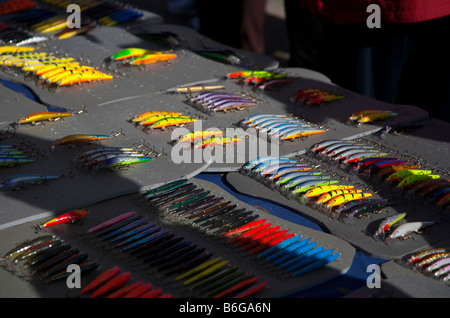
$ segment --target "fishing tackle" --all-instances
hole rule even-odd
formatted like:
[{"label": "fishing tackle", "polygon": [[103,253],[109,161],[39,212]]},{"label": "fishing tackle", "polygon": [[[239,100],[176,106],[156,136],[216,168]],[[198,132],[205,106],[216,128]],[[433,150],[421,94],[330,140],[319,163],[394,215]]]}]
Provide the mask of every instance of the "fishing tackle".
[{"label": "fishing tackle", "polygon": [[314,202],[317,204],[321,204],[325,203],[339,195],[344,194],[360,193],[363,191],[360,189],[354,189],[356,190],[350,189],[342,189],[338,190],[333,190],[329,192],[323,194]]},{"label": "fishing tackle", "polygon": [[[158,288],[147,292],[141,295],[139,298],[161,298],[162,296],[162,289]],[[171,298],[171,295],[169,294],[166,295],[170,298]]]},{"label": "fishing tackle", "polygon": [[404,219],[407,214],[408,213],[400,213],[386,218],[381,222],[373,236],[374,239],[379,240],[384,240],[385,237],[388,232],[403,219]]},{"label": "fishing tackle", "polygon": [[131,211],[120,215],[113,218],[100,224],[88,229],[87,233],[93,233],[104,229],[108,227],[118,223],[129,218],[133,216],[136,216],[136,212],[135,211]]},{"label": "fishing tackle", "polygon": [[121,242],[114,245],[114,247],[121,247],[128,244],[132,243],[139,239],[144,238],[160,231],[163,228],[160,226],[155,226],[154,224],[151,224],[140,227],[136,232],[138,233],[131,233],[132,236],[127,239],[126,239]]},{"label": "fishing tackle", "polygon": [[90,31],[96,27],[96,23],[97,22],[94,21],[87,23],[76,28],[67,28],[53,35],[57,38],[60,40],[70,38],[77,35],[84,34]]},{"label": "fishing tackle", "polygon": [[140,163],[152,161],[154,159],[153,157],[141,156],[136,156],[124,154],[118,154],[108,158],[105,158],[105,160],[101,161],[92,167],[94,170],[101,169],[115,169],[126,166],[131,166],[129,165]]},{"label": "fishing tackle", "polygon": [[306,266],[301,269],[297,270],[294,274],[295,277],[297,277],[315,269],[322,267],[334,261],[339,258],[340,254],[341,253],[336,253],[329,255],[326,257],[313,262]]},{"label": "fishing tackle", "polygon": [[190,86],[183,86],[170,89],[166,90],[167,92],[184,93],[190,94],[194,93],[207,92],[207,91],[223,89],[226,87],[222,85],[192,85]]},{"label": "fishing tackle", "polygon": [[387,182],[393,183],[397,183],[401,181],[407,177],[414,175],[426,175],[431,174],[432,171],[430,170],[409,169],[408,169],[407,170],[403,170],[397,171],[387,177],[384,181]]},{"label": "fishing tackle", "polygon": [[132,58],[131,59],[128,63],[131,65],[145,65],[154,63],[162,61],[168,61],[176,58],[177,56],[176,54],[170,53],[159,53],[155,54],[148,54]]},{"label": "fishing tackle", "polygon": [[177,126],[189,123],[192,123],[198,120],[196,118],[185,116],[183,117],[168,117],[162,118],[158,120],[152,124],[150,126],[151,129],[161,128],[162,129],[172,126]]},{"label": "fishing tackle", "polygon": [[[433,274],[434,277],[440,277],[444,275],[447,275],[446,278],[449,277],[448,274],[450,271],[450,265],[448,265],[444,267],[435,271]],[[443,281],[449,281],[447,280],[444,277]]]},{"label": "fishing tackle", "polygon": [[15,264],[19,263],[19,262],[33,257],[47,251],[55,246],[59,246],[63,243],[60,239],[54,238],[52,238],[49,240],[41,243],[37,245],[32,246],[31,248],[27,250],[23,253],[16,255],[13,262]]},{"label": "fishing tackle", "polygon": [[122,298],[147,298],[150,293],[155,293],[155,290],[152,290],[153,286],[149,283],[146,283],[139,286],[122,296]]},{"label": "fishing tackle", "polygon": [[394,229],[390,235],[384,240],[385,243],[389,245],[393,244],[395,239],[399,238],[400,239],[404,239],[412,233],[417,233],[424,228],[432,225],[436,223],[432,221],[424,221],[422,222],[408,222],[401,225]]},{"label": "fishing tackle", "polygon": [[143,284],[141,281],[139,281],[123,287],[122,287],[106,296],[104,297],[107,298],[121,298],[126,294],[131,291],[137,288]]},{"label": "fishing tackle", "polygon": [[293,190],[291,190],[286,194],[289,196],[293,196],[298,198],[298,196],[307,192],[307,191],[319,186],[322,186],[336,184],[339,182],[338,180],[326,179],[322,180],[312,180],[301,183],[295,186]]},{"label": "fishing tackle", "polygon": [[103,296],[108,293],[110,293],[118,289],[127,283],[131,277],[131,273],[127,272],[126,272],[116,276],[95,290],[90,296],[90,298],[97,298]]},{"label": "fishing tackle", "polygon": [[100,286],[104,284],[111,279],[120,274],[121,270],[118,266],[114,266],[114,267],[109,269],[98,276],[84,287],[80,292],[80,294],[84,294],[96,289]]},{"label": "fishing tackle", "polygon": [[231,50],[223,48],[207,48],[209,49],[194,50],[195,53],[207,58],[220,62],[227,64],[237,65],[241,64],[241,59]]},{"label": "fishing tackle", "polygon": [[73,223],[79,220],[87,215],[89,213],[85,210],[81,209],[76,209],[78,210],[73,210],[65,213],[48,221],[47,221],[39,226],[41,228],[45,228],[61,224],[71,222],[69,223]]},{"label": "fishing tackle", "polygon": [[69,112],[37,112],[28,115],[21,118],[16,122],[19,124],[25,124],[29,123],[33,125],[35,125],[39,122],[48,120],[49,121],[55,121],[65,117],[69,117],[73,115],[73,113]]},{"label": "fishing tackle", "polygon": [[438,179],[441,177],[438,175],[428,174],[425,174],[421,175],[412,175],[407,177],[403,179],[397,184],[397,188],[405,191],[407,189],[411,187],[418,182],[422,180],[431,179]]},{"label": "fishing tackle", "polygon": [[242,276],[246,273],[240,270],[239,272],[237,267],[229,267],[224,269],[213,275],[191,286],[189,290],[195,291],[199,295],[204,295],[211,291],[216,289],[230,281]]},{"label": "fishing tackle", "polygon": [[126,251],[131,251],[138,248],[143,245],[153,241],[166,235],[170,233],[169,232],[168,230],[164,230],[164,231],[157,232],[154,234],[141,239],[123,248],[121,251],[125,252]]},{"label": "fishing tackle", "polygon": [[54,150],[56,146],[69,145],[84,143],[94,142],[111,138],[116,137],[122,134],[122,132],[121,132],[110,135],[106,135],[88,134],[79,134],[69,135],[56,140],[56,141],[52,143],[51,147],[52,151]]},{"label": "fishing tackle", "polygon": [[259,90],[264,91],[272,90],[286,85],[289,84],[293,83],[294,80],[290,78],[279,78],[275,79],[271,79],[267,80],[264,82],[259,84],[258,87]]},{"label": "fishing tackle", "polygon": [[162,52],[140,48],[127,48],[125,49],[120,51],[112,55],[110,58],[112,60],[118,61],[131,58],[138,57],[148,54],[162,54]]},{"label": "fishing tackle", "polygon": [[215,273],[220,270],[224,267],[228,265],[229,261],[227,259],[216,264],[214,264],[202,270],[201,272],[197,273],[193,276],[183,282],[183,285],[188,285],[204,278]]},{"label": "fishing tackle", "polygon": [[328,208],[330,208],[338,206],[349,201],[350,201],[358,199],[371,197],[373,195],[372,193],[362,192],[355,192],[357,193],[352,193],[342,194],[337,196],[332,199],[326,204]]},{"label": "fishing tackle", "polygon": [[365,198],[353,200],[346,202],[342,204],[337,208],[335,212],[338,213],[342,213],[347,211],[359,205],[372,204],[387,204],[389,200],[385,199],[374,199],[370,197],[369,198]]},{"label": "fishing tackle", "polygon": [[66,259],[47,270],[42,277],[46,278],[50,277],[62,271],[66,270],[68,265],[75,264],[79,265],[83,262],[88,258],[88,254],[86,253],[76,253],[78,254],[74,254]]},{"label": "fishing tackle", "polygon": [[[133,123],[140,123],[148,119],[153,117],[156,119],[160,119],[166,117],[176,117],[181,115],[183,113],[179,112],[159,111],[147,111],[145,112],[135,116],[130,121]],[[148,122],[149,125],[155,121],[151,122]]]},{"label": "fishing tackle", "polygon": [[375,111],[367,114],[357,119],[357,120],[359,124],[366,123],[370,123],[385,120],[396,116],[399,114],[389,111]]},{"label": "fishing tackle", "polygon": [[219,236],[232,230],[235,228],[240,228],[238,227],[244,226],[258,219],[260,216],[256,214],[257,215],[251,215],[246,217],[242,219],[240,219],[233,223],[222,227],[222,228],[215,230],[212,234],[214,237]]},{"label": "fishing tackle", "polygon": [[47,270],[54,267],[64,261],[79,253],[79,249],[68,249],[49,259],[43,263],[34,268],[35,273],[36,272],[41,272]]},{"label": "fishing tackle", "polygon": [[204,148],[218,146],[224,146],[227,144],[232,143],[236,143],[243,140],[242,138],[234,137],[218,137],[214,136],[206,139],[204,139],[200,142],[196,143],[194,143],[194,148],[198,149],[200,148]]},{"label": "fishing tackle", "polygon": [[[99,264],[96,262],[87,262],[79,265],[80,270],[79,274],[85,274],[94,270],[98,268]],[[65,268],[64,270],[59,273],[57,273],[47,279],[47,283],[48,283],[65,279],[74,273],[70,272],[72,271],[67,272]]]},{"label": "fishing tackle", "polygon": [[426,257],[426,258],[418,262],[415,266],[418,268],[422,268],[428,266],[427,269],[431,267],[431,264],[436,264],[436,262],[442,259],[448,258],[450,255],[450,253],[448,252],[444,252],[442,253],[436,253]]},{"label": "fishing tackle", "polygon": [[56,237],[53,235],[44,235],[36,238],[32,240],[27,240],[15,247],[9,251],[4,255],[4,259],[8,259],[19,256],[19,255],[23,254],[36,246],[40,245],[40,244],[54,240]]},{"label": "fishing tackle", "polygon": [[86,72],[80,72],[67,77],[58,81],[57,84],[59,87],[64,86],[75,84],[79,84],[87,82],[99,81],[110,80],[114,78],[113,76],[99,71],[91,71],[87,70]]},{"label": "fishing tackle", "polygon": [[226,283],[225,285],[221,286],[205,295],[207,296],[205,297],[217,298],[221,298],[226,296],[230,294],[256,282],[260,280],[260,278],[258,277],[254,277],[254,275],[250,274],[245,274],[247,275],[237,277],[237,278]]},{"label": "fishing tackle", "polygon": [[30,267],[35,268],[40,265],[47,262],[51,259],[54,259],[57,255],[61,254],[66,251],[71,249],[71,246],[68,244],[62,244],[64,245],[55,246],[40,254],[32,258],[25,263],[22,268],[26,269]]},{"label": "fishing tackle", "polygon": [[302,89],[295,94],[290,97],[290,101],[293,103],[312,105],[318,105],[326,102],[330,102],[346,98],[346,95],[339,95],[330,91],[319,89]]},{"label": "fishing tackle", "polygon": [[22,175],[16,175],[6,179],[0,182],[0,187],[8,187],[14,189],[18,189],[27,185],[36,185],[53,180],[59,179],[61,177],[58,175],[36,174],[24,174]]},{"label": "fishing tackle", "polygon": [[98,237],[103,236],[131,223],[142,218],[142,217],[138,215],[134,215],[121,219],[120,221],[106,227],[98,230],[94,232],[94,237]]},{"label": "fishing tackle", "polygon": [[179,139],[173,141],[172,144],[173,145],[180,143],[189,142],[193,142],[199,140],[210,139],[208,138],[219,136],[224,134],[224,132],[220,130],[206,130],[202,131],[194,131],[186,134],[179,137]]}]

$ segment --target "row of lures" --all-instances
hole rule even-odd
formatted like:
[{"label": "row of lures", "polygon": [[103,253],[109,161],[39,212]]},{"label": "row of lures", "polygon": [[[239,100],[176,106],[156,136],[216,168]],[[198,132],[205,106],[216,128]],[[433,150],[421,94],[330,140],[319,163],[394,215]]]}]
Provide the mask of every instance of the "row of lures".
[{"label": "row of lures", "polygon": [[[362,160],[356,161],[344,167],[349,173],[358,175],[366,179],[372,179],[382,187],[388,188],[394,190],[396,194],[403,194],[410,198],[416,198],[421,202],[426,203],[439,210],[449,211],[450,205],[450,181],[447,176],[449,172],[436,173],[440,168],[427,168],[424,162],[416,158],[409,158],[404,155],[390,155],[394,150],[385,151],[385,156],[378,157],[374,156],[363,157]],[[311,151],[317,154],[318,152],[327,155],[327,149],[336,149],[328,152],[328,156],[339,149],[348,148],[352,148],[356,151],[361,150],[364,146],[356,141],[334,141],[330,140],[325,142],[327,146],[318,144],[312,147]]]},{"label": "row of lures", "polygon": [[255,114],[244,119],[238,124],[244,129],[255,129],[258,134],[266,136],[270,140],[282,141],[287,140],[293,140],[305,138],[311,135],[320,134],[325,132],[328,130],[306,121],[305,120],[294,115],[266,114]]},{"label": "row of lures", "polygon": [[119,266],[115,266],[103,272],[92,280],[80,290],[80,296],[90,294],[89,298],[98,298],[102,297],[107,298],[122,298],[126,299],[131,298],[172,298],[171,293],[163,293],[162,288],[154,288],[155,286],[149,282],[144,282],[140,280],[136,281],[133,281],[132,276],[130,272],[123,272]]},{"label": "row of lures", "polygon": [[336,93],[328,90],[313,88],[308,88],[306,89],[302,89],[298,91],[290,97],[290,101],[295,104],[303,105],[316,106],[320,106],[326,104],[332,103],[346,98],[345,94]]},{"label": "row of lures", "polygon": [[[323,213],[346,222],[350,222],[353,218],[367,212],[376,212],[388,204],[387,200],[376,199],[373,193],[367,187],[358,189],[354,184],[343,183],[344,177],[338,178],[336,173],[331,174],[325,170],[319,170],[320,165],[311,162],[301,161],[297,158],[281,157],[272,157],[268,156],[258,158],[244,165],[239,171],[241,174],[246,175],[262,183],[269,188],[280,193],[290,199],[294,199],[303,204],[307,204],[311,207]],[[348,202],[357,202],[366,203],[357,209],[348,210],[340,209]]]},{"label": "row of lures", "polygon": [[[186,180],[179,180],[151,191],[143,195],[151,206],[160,210],[162,214],[174,222],[179,222],[198,232],[203,232],[208,238],[212,235],[226,244],[230,248],[234,246],[249,253],[256,256],[260,259],[266,259],[273,265],[290,275],[298,276],[325,265],[339,257],[340,253],[334,253],[333,249],[326,249],[322,246],[317,246],[316,241],[309,244],[309,239],[300,239],[301,237],[269,222],[253,212],[239,207],[230,201],[226,201],[223,197],[218,197],[203,189],[199,189],[195,184],[190,183]],[[296,249],[304,244],[308,246],[303,249]],[[185,206],[179,204],[186,201]],[[283,250],[276,255],[277,250]],[[274,256],[269,257],[273,252]],[[296,245],[290,246],[291,243]]]},{"label": "row of lures", "polygon": [[252,71],[247,70],[243,71],[240,71],[229,73],[224,77],[227,79],[237,79],[237,84],[244,85],[246,86],[251,85],[255,89],[262,91],[272,90],[276,88],[284,86],[293,82],[293,78],[287,76],[287,74],[282,72],[275,72],[263,70],[256,70]]},{"label": "row of lures", "polygon": [[6,253],[2,259],[4,268],[13,272],[17,275],[36,283],[50,284],[50,283],[67,279],[73,272],[67,271],[67,267],[73,264],[79,265],[80,269],[80,274],[84,275],[98,268],[99,264],[97,262],[88,260],[89,255],[65,242],[56,235],[45,234],[36,238],[22,242]]},{"label": "row of lures", "polygon": [[0,145],[0,167],[10,167],[28,163],[32,163],[38,160],[46,157],[45,151],[41,151],[40,148],[36,147],[35,145],[24,142],[24,143],[21,142],[16,144],[8,144]]},{"label": "row of lures", "polygon": [[[376,176],[377,180],[388,180],[388,185],[395,180],[397,193],[404,191],[413,191],[422,184],[436,179],[429,170],[422,170],[419,165],[403,158],[388,155],[391,151],[384,152],[380,157],[378,150],[374,152],[373,148],[381,145],[366,143],[361,145],[360,141],[342,140],[325,140],[312,146],[309,151],[314,157],[323,160],[334,157],[336,162],[344,160],[342,168],[352,174],[359,174],[366,179],[370,177]],[[404,222],[405,214],[401,213],[387,218],[382,223],[387,222],[388,226],[384,232],[381,227],[375,234],[374,238],[381,239],[385,242],[390,245],[394,243],[396,239],[404,239],[410,237],[411,233],[421,233],[423,229],[436,223],[431,220],[425,220],[413,222]],[[336,212],[343,213],[339,208]],[[385,205],[389,202],[386,198]],[[403,224],[398,223],[401,219]],[[430,173],[422,173],[427,171]]]},{"label": "row of lures", "polygon": [[93,67],[81,64],[71,57],[63,56],[55,56],[57,54],[35,51],[33,47],[29,47],[30,51],[17,51],[14,47],[8,51],[4,52],[0,55],[0,65],[6,68],[12,67],[25,73],[25,79],[28,80],[35,78],[36,85],[41,85],[51,90],[58,87],[97,81],[112,80],[113,76],[100,71]]},{"label": "row of lures", "polygon": [[445,284],[450,286],[450,247],[442,247],[438,248],[431,248],[419,251],[409,256],[401,262],[403,266],[407,267],[419,272],[428,277],[431,277],[444,283]]},{"label": "row of lures", "polygon": [[[183,288],[185,293],[194,294],[201,297],[213,297],[230,287],[243,283],[244,279],[257,278],[251,284],[259,282],[260,278],[244,271],[235,266],[230,266],[228,261],[214,255],[202,247],[177,235],[158,224],[149,222],[146,218],[139,215],[135,212],[131,211],[119,215],[87,230],[88,240],[98,240],[114,249],[119,249],[121,254],[125,253],[140,263],[142,269],[150,270],[152,276],[159,274],[169,280],[172,287]],[[241,275],[235,276],[231,286],[226,285],[222,280],[217,285],[218,278],[223,278],[224,274],[231,274],[231,268]],[[202,286],[201,290],[193,287],[198,287]],[[216,284],[213,290],[211,285]]]},{"label": "row of lures", "polygon": [[[72,164],[76,167],[83,170],[91,170],[106,169],[115,170],[124,168],[134,164],[140,163],[149,162],[164,154],[163,152],[158,153],[154,149],[142,148],[138,147],[98,147],[85,151],[74,158]],[[154,155],[150,154],[154,153]]]},{"label": "row of lures", "polygon": [[250,107],[254,107],[261,103],[262,101],[252,98],[246,94],[240,93],[218,92],[205,92],[189,98],[185,101],[187,104],[202,112],[212,116],[217,112],[226,112],[232,110],[241,110]]},{"label": "row of lures", "polygon": [[0,40],[0,44],[5,45],[14,45],[18,46],[35,44],[47,41],[50,39],[45,36],[37,36],[21,28],[16,27],[8,25],[6,28],[1,30]]}]

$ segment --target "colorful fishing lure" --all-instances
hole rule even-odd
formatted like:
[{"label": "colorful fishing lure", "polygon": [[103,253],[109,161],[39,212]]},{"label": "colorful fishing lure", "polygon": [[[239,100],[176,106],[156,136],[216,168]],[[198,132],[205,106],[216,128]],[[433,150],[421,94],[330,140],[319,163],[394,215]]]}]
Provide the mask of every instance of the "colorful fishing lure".
[{"label": "colorful fishing lure", "polygon": [[48,111],[46,112],[38,112],[30,114],[21,118],[16,122],[19,124],[25,124],[29,123],[33,125],[35,125],[40,122],[45,121],[55,121],[65,117],[69,117],[73,115],[73,113],[71,112],[54,112]]},{"label": "colorful fishing lure", "polygon": [[41,228],[46,228],[57,225],[70,222],[71,223],[73,223],[79,220],[84,217],[88,214],[88,211],[83,209],[79,209],[71,211],[65,213],[46,222],[40,225]]}]

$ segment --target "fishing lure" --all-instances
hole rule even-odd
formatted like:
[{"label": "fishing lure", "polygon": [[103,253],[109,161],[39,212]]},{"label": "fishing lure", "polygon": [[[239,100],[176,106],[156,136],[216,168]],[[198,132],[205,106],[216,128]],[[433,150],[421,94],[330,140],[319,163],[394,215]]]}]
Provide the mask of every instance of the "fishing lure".
[{"label": "fishing lure", "polygon": [[89,213],[85,210],[81,209],[76,209],[78,210],[73,210],[65,213],[46,222],[40,225],[41,228],[45,228],[61,224],[70,222],[73,223],[79,220],[87,215]]},{"label": "fishing lure", "polygon": [[77,73],[62,79],[57,83],[59,87],[75,84],[82,84],[80,83],[99,81],[110,80],[114,78],[113,76],[99,71],[90,71],[88,70],[84,73]]},{"label": "fishing lure", "polygon": [[162,119],[167,118],[189,119],[191,118],[189,117],[177,112],[168,112],[166,113],[161,113],[146,117],[139,121],[139,125],[144,126],[148,126],[153,124]]},{"label": "fishing lure", "polygon": [[408,213],[401,213],[388,217],[383,220],[382,221],[373,236],[374,239],[380,240],[384,240],[386,235],[397,223],[403,219],[404,219],[407,214]]},{"label": "fishing lure", "polygon": [[335,197],[329,201],[328,200],[327,207],[330,208],[335,207],[352,200],[371,197],[373,195],[372,193],[364,192],[359,192],[355,193],[352,193],[342,194]]},{"label": "fishing lure", "polygon": [[126,155],[118,154],[120,155],[115,155],[114,154],[112,158],[107,158],[104,160],[99,162],[92,167],[92,168],[96,170],[99,169],[112,169],[120,167],[129,166],[133,164],[148,162],[153,160],[154,158],[153,157],[141,156]]},{"label": "fishing lure", "polygon": [[140,281],[139,281],[123,287],[107,295],[105,298],[122,298],[124,295],[133,290],[136,288],[140,287],[143,283]]},{"label": "fishing lure", "polygon": [[167,117],[160,119],[154,123],[150,125],[151,130],[152,129],[156,129],[157,128],[164,129],[171,126],[176,126],[194,122],[198,120],[197,118],[194,118],[186,116],[187,117]]},{"label": "fishing lure", "polygon": [[[90,272],[98,268],[99,264],[97,262],[91,261],[93,262],[89,262],[83,263],[79,265],[80,271],[79,273],[82,275]],[[72,271],[67,272],[65,268],[64,270],[60,272],[55,274],[47,279],[47,283],[49,283],[65,279],[74,273],[70,272]]]},{"label": "fishing lure", "polygon": [[367,114],[358,119],[358,123],[370,123],[385,120],[396,116],[399,114],[389,111],[375,111]]},{"label": "fishing lure", "polygon": [[13,248],[4,255],[4,258],[7,259],[13,258],[25,253],[34,247],[46,242],[53,241],[56,237],[53,235],[44,235],[36,238],[32,240],[27,240]]},{"label": "fishing lure", "polygon": [[148,54],[162,54],[162,52],[140,48],[127,48],[125,49],[120,51],[114,54],[110,57],[113,60],[118,61],[131,58],[138,57]]},{"label": "fishing lure", "polygon": [[29,123],[33,125],[37,124],[36,123],[48,120],[49,121],[55,121],[65,117],[69,117],[73,115],[73,113],[69,112],[53,112],[47,111],[49,112],[38,112],[30,114],[21,118],[16,122],[19,124],[25,124]]},{"label": "fishing lure", "polygon": [[190,86],[183,86],[171,89],[168,89],[167,92],[184,93],[190,94],[195,93],[197,93],[209,91],[223,89],[226,87],[222,85],[192,85]]},{"label": "fishing lure", "polygon": [[82,143],[89,143],[112,138],[122,134],[120,133],[115,133],[117,134],[109,135],[87,134],[79,134],[69,135],[56,140],[52,145],[50,149],[54,150],[56,146],[69,145],[77,144]]},{"label": "fishing lure", "polygon": [[[164,116],[169,117],[169,115],[171,115],[170,117],[176,117],[181,115],[183,113],[179,112],[178,112],[158,111],[148,111],[137,115],[131,119],[131,122],[136,123],[140,123],[144,121],[149,118],[156,116]],[[164,117],[159,117],[162,118]]]},{"label": "fishing lure", "polygon": [[429,170],[410,169],[407,169],[403,170],[397,171],[390,175],[385,179],[385,182],[395,183],[399,182],[405,178],[410,176],[417,175],[429,175],[433,171]]},{"label": "fishing lure", "polygon": [[[154,296],[156,297],[155,290],[152,290],[153,286],[149,283],[146,283],[139,286],[122,296],[122,298],[148,298],[146,297],[152,298],[148,296],[151,293],[155,294]],[[161,292],[157,294],[159,295],[162,293],[162,289]]]},{"label": "fishing lure", "polygon": [[230,143],[236,143],[243,140],[242,138],[232,137],[218,137],[214,136],[206,139],[204,139],[200,142],[196,143],[194,143],[194,148],[204,148],[218,146],[223,146]]},{"label": "fishing lure", "polygon": [[25,174],[21,175],[16,175],[6,179],[0,182],[0,187],[9,187],[13,189],[17,189],[23,187],[27,185],[36,185],[53,180],[59,179],[61,177],[58,175],[36,174]]},{"label": "fishing lure", "polygon": [[97,298],[105,295],[106,294],[114,291],[121,287],[128,282],[131,277],[131,273],[127,272],[126,272],[116,276],[95,290],[90,296],[90,298]]},{"label": "fishing lure", "polygon": [[145,65],[155,63],[162,61],[168,61],[176,58],[177,56],[176,54],[170,53],[165,53],[167,54],[162,53],[158,53],[156,54],[148,54],[141,56],[132,58],[129,64],[134,65]]},{"label": "fishing lure", "polygon": [[194,131],[181,136],[176,140],[174,140],[173,144],[181,143],[186,142],[193,142],[202,139],[202,140],[207,139],[213,137],[219,136],[224,134],[224,132],[220,130],[205,130],[203,131]]},{"label": "fishing lure", "polygon": [[80,292],[80,294],[84,294],[96,289],[100,286],[106,283],[106,282],[120,274],[121,270],[120,267],[116,266],[110,269],[109,269],[98,276],[84,287]]},{"label": "fishing lure", "polygon": [[59,39],[60,40],[70,38],[77,35],[85,34],[90,31],[94,29],[96,26],[95,20],[91,22],[87,23],[76,28],[67,28],[53,35],[55,37]]},{"label": "fishing lure", "polygon": [[400,239],[404,239],[410,235],[411,233],[418,232],[424,228],[432,225],[436,223],[432,221],[424,221],[422,222],[408,222],[401,225],[394,229],[392,232],[384,241],[386,244],[390,245],[394,243],[395,239],[399,238]]},{"label": "fishing lure", "polygon": [[136,216],[136,212],[134,211],[130,211],[132,212],[127,212],[119,215],[113,218],[95,226],[88,229],[87,233],[94,233],[109,227],[122,221],[130,218]]},{"label": "fishing lure", "polygon": [[220,62],[227,64],[238,65],[241,63],[241,59],[231,50],[222,48],[208,48],[210,49],[206,49],[196,50],[194,51],[195,53],[207,58]]}]

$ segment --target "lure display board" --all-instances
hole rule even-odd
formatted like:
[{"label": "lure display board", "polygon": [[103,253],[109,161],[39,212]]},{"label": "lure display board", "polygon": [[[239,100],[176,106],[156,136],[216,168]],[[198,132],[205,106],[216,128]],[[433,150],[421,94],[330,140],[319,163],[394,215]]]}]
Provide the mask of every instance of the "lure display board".
[{"label": "lure display board", "polygon": [[[334,175],[330,180],[346,180],[340,183],[353,185],[355,189],[364,189],[374,199],[383,199],[393,204],[388,204],[360,217],[347,218],[328,208],[314,202],[318,198],[306,199],[302,195],[292,198],[286,196],[276,189],[272,189],[269,184],[264,184],[264,179],[259,180],[254,176],[244,175],[238,172],[226,174],[227,181],[239,192],[283,205],[304,216],[310,218],[335,235],[345,239],[371,255],[387,259],[400,259],[406,255],[418,250],[429,248],[440,244],[448,238],[449,222],[447,209],[438,207],[437,202],[430,201],[431,196],[424,197],[416,195],[419,191],[413,192],[405,190],[401,191],[393,184],[360,173],[353,173],[336,162],[319,160],[309,152],[299,157],[299,163],[304,163],[308,166],[315,166],[326,175]],[[406,148],[412,151],[413,145],[421,142],[416,137],[402,135],[387,135],[382,139],[380,134],[365,137],[355,142],[363,143],[379,143],[383,149],[393,156],[397,156],[418,164],[417,170],[424,169],[431,174],[442,177],[444,182],[448,163],[443,160],[445,156],[438,158],[434,156],[423,159],[416,153],[409,153],[410,157],[403,155],[407,154]],[[405,219],[409,222],[433,222],[429,228],[425,227],[417,233],[413,233],[403,239],[397,239],[390,244],[379,239],[374,236],[382,221],[387,218],[405,213]],[[433,148],[442,146],[442,142],[437,140],[430,140],[425,148]],[[439,128],[439,121],[434,124]]]},{"label": "lure display board", "polygon": [[[139,195],[127,195],[86,207],[89,214],[75,223],[60,224],[37,232],[35,227],[48,219],[37,220],[1,231],[3,244],[2,255],[24,238],[30,239],[48,234],[53,234],[66,243],[88,254],[90,260],[99,263],[99,268],[81,278],[82,287],[103,272],[115,266],[120,267],[122,271],[131,273],[132,281],[150,282],[155,288],[159,288],[175,297],[199,297],[193,291],[174,280],[174,275],[165,276],[142,263],[139,259],[134,258],[124,251],[115,248],[100,237],[96,238],[88,233],[89,229],[115,217],[132,211],[167,231],[172,232],[176,237],[180,237],[213,254],[213,258],[219,257],[228,261],[230,267],[237,267],[268,282],[267,288],[260,290],[256,295],[263,298],[280,297],[314,286],[346,273],[352,263],[355,250],[350,244],[329,234],[314,230],[283,220],[238,200],[219,187],[207,181],[193,178],[188,180],[200,188],[207,189],[213,194],[237,205],[239,209],[243,208],[275,225],[325,248],[329,248],[340,255],[336,261],[300,276],[293,277],[274,267],[239,247],[227,243],[219,237],[214,238],[187,223],[181,226],[160,214],[146,204]],[[80,296],[80,289],[68,289],[65,280],[45,284],[41,281],[34,281],[32,276],[26,279],[22,273],[17,271],[17,265],[6,266],[7,271],[1,271],[2,281],[18,282],[20,286],[30,284],[27,289],[32,297],[89,297],[89,294]]]}]

